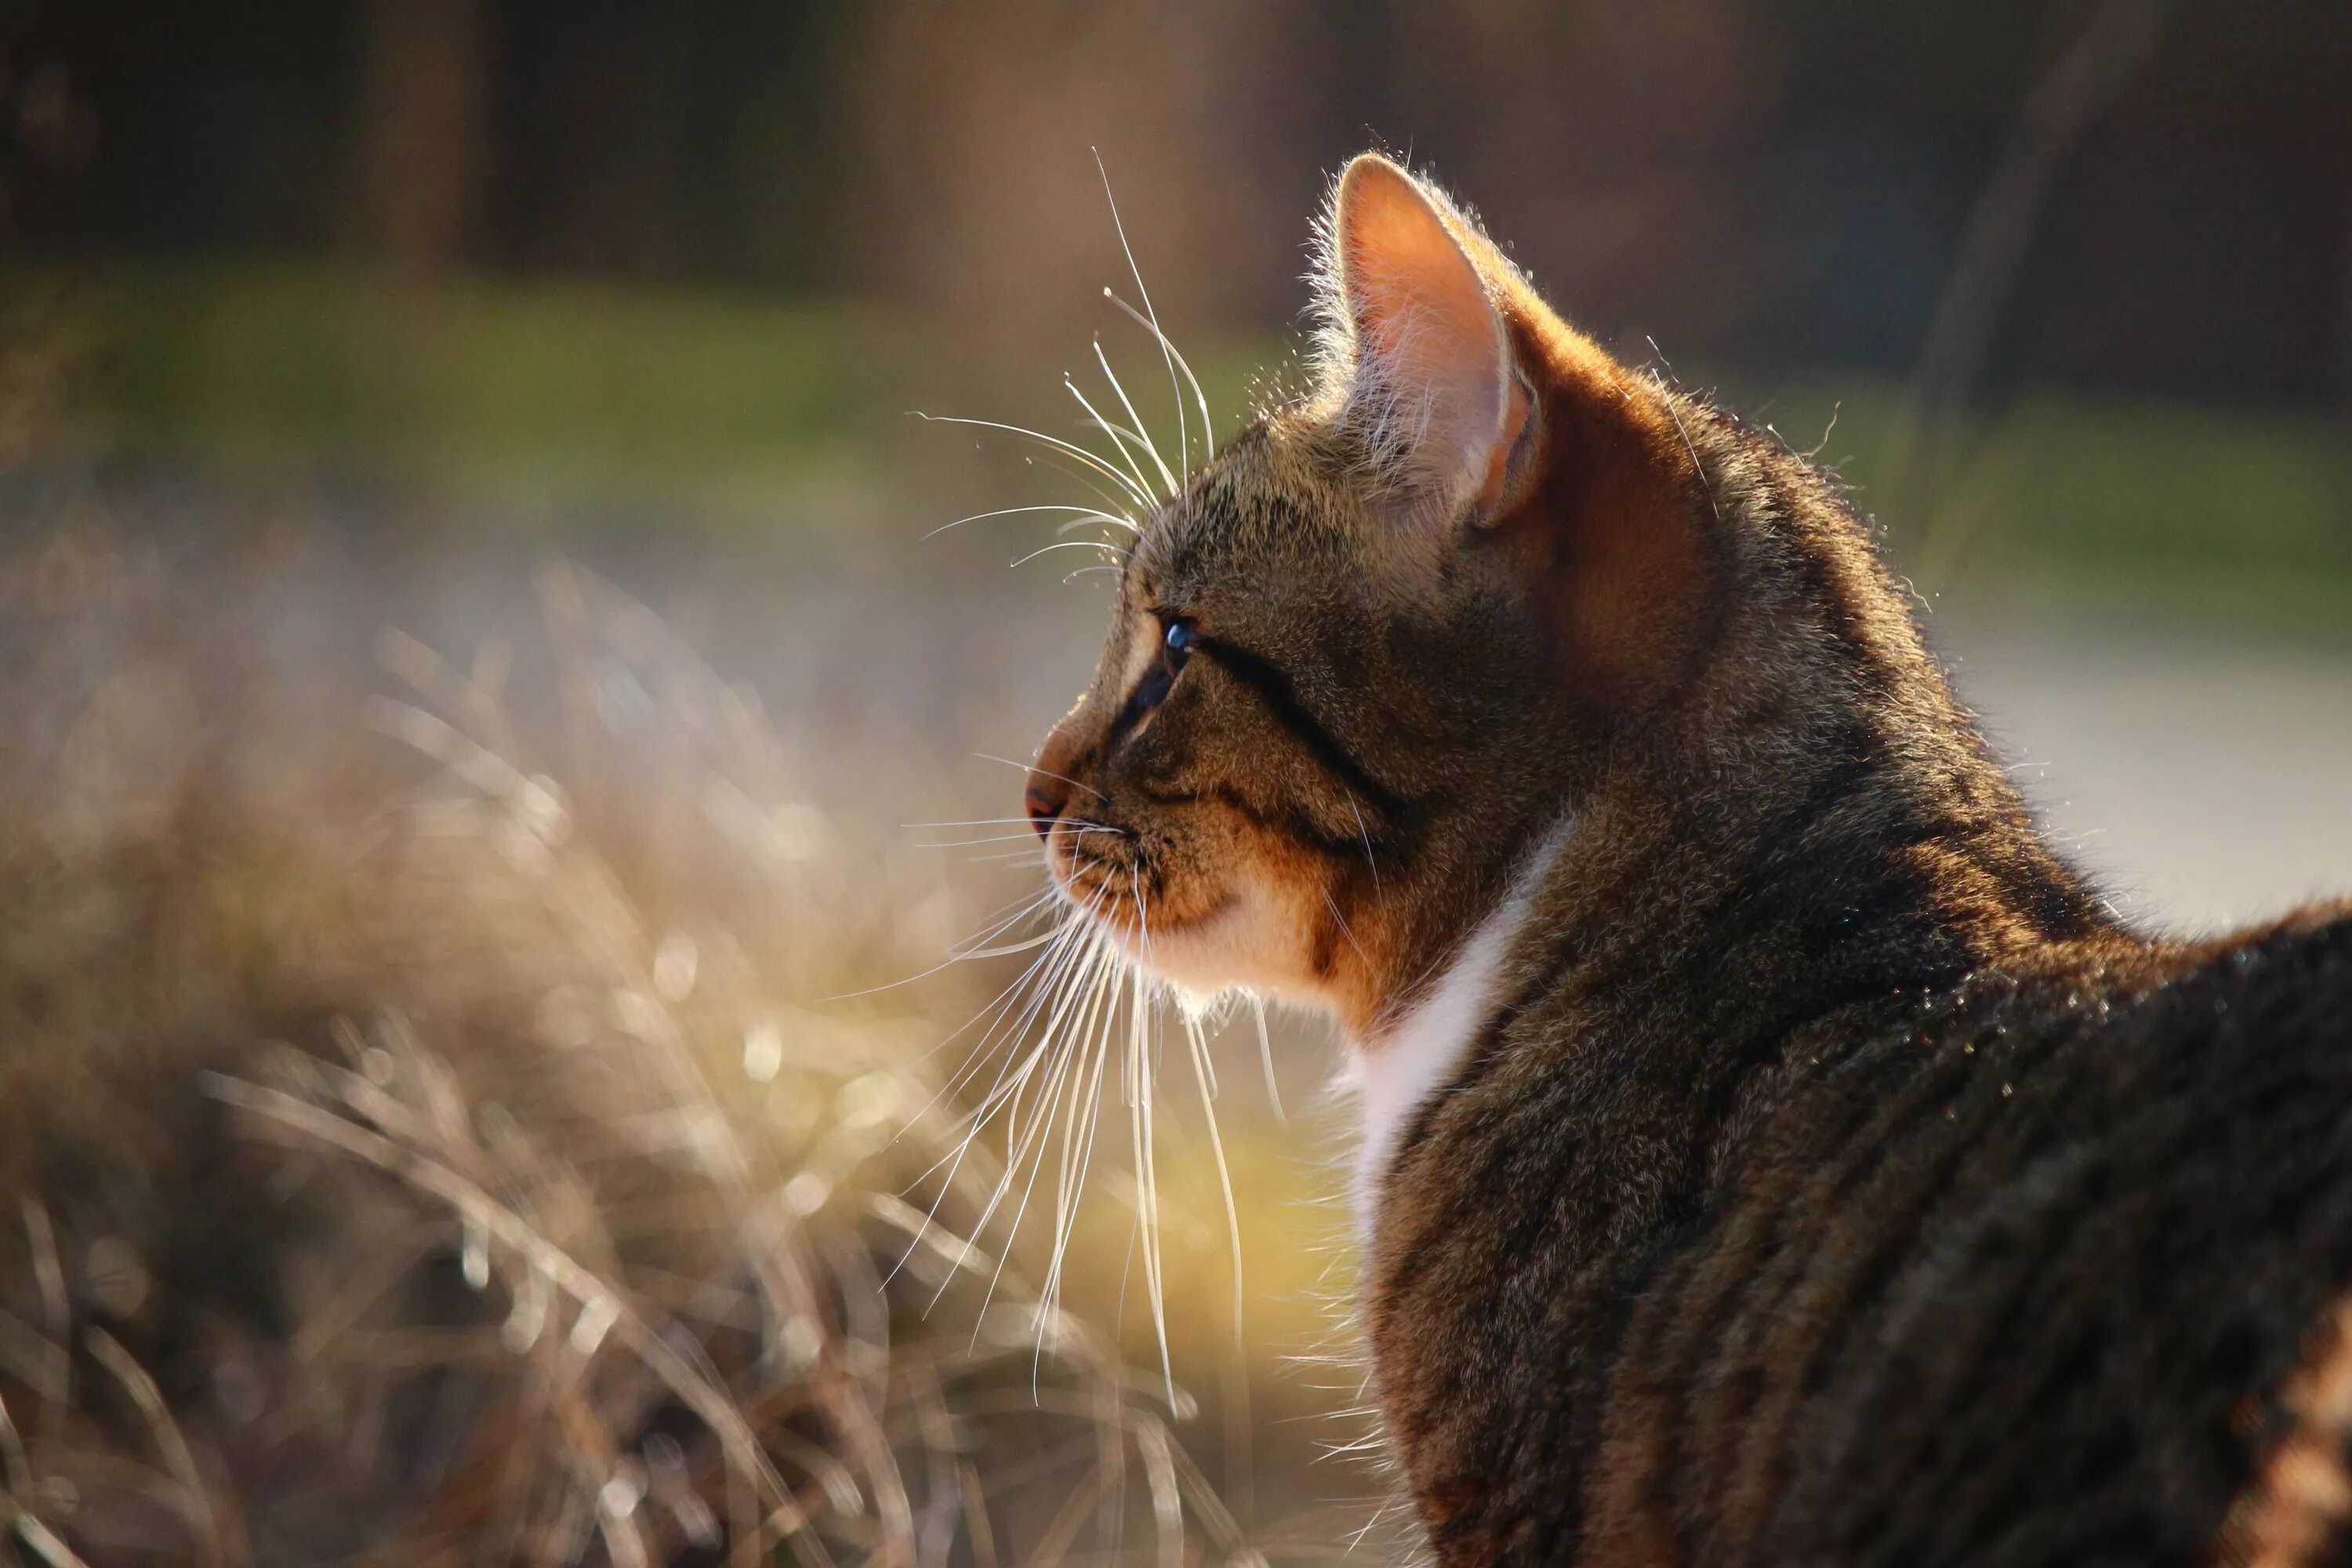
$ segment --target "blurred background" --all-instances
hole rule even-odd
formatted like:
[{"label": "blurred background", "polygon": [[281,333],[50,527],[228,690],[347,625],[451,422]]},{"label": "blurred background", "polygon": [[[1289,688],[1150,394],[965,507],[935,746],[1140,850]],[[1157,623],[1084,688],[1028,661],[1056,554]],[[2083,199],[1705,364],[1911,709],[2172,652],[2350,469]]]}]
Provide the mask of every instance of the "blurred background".
[{"label": "blurred background", "polygon": [[[2337,0],[1666,0],[1666,4],[709,0],[19,0],[0,5],[0,1118],[46,1130],[85,1101],[92,1141],[0,1165],[29,1217],[0,1261],[1,1415],[5,1542],[25,1561],[296,1559],[432,1538],[460,1561],[711,1561],[759,1548],[866,1562],[1344,1555],[1381,1496],[1331,1309],[1349,1270],[1320,1029],[1276,1019],[1269,1065],[1246,1015],[1211,1042],[1242,1270],[1180,1033],[1171,1035],[1157,1161],[1172,1400],[1137,1258],[1138,1184],[1118,1091],[1064,1270],[1042,1194],[1019,1237],[989,1194],[1010,1119],[991,1118],[970,1168],[931,1169],[1009,1047],[960,1029],[1021,973],[1012,917],[1038,885],[1013,809],[1021,762],[1090,669],[1107,592],[1038,510],[1093,499],[1066,462],[955,416],[1087,438],[1065,374],[1101,404],[1099,351],[1164,443],[1180,416],[1153,342],[1104,295],[1148,302],[1199,373],[1219,433],[1297,384],[1305,237],[1330,172],[1366,145],[1409,157],[1471,202],[1563,312],[1619,353],[1717,397],[1834,468],[1876,517],[1943,652],[2053,827],[2127,914],[2169,930],[2211,930],[2352,887],[2352,18]],[[231,1312],[207,1293],[250,1247],[299,1276],[316,1229],[231,1238],[173,1272],[175,1114],[150,1108],[127,1143],[112,1096],[204,1095],[197,1067],[268,1077],[239,1052],[260,1041],[359,1064],[350,1082],[278,1064],[286,1174],[257,1172],[266,1208],[369,1155],[406,1206],[336,1189],[336,1227],[393,1226],[429,1302],[311,1284]],[[914,1295],[860,1272],[934,1202],[1032,1293]],[[645,1328],[636,1382],[597,1370],[601,1332],[553,1372],[516,1314],[565,1280]],[[1058,1364],[1075,1431],[988,1426],[1035,1364]],[[622,1092],[576,1064],[648,1041],[694,1068]],[[485,1430],[554,1457],[453,1504]],[[415,1146],[509,1200],[503,1219],[351,1131]],[[573,1277],[515,1216],[602,1237]],[[1063,1337],[990,1312],[1062,1291]],[[614,1194],[656,1190],[669,1220],[623,1223]],[[529,1181],[481,1121],[532,1131]],[[695,1214],[695,1262],[645,1249]],[[774,1225],[824,1288],[793,1295]],[[507,1392],[449,1403],[457,1363]],[[1013,1388],[960,1383],[996,1346]],[[695,1378],[644,1350],[687,1333]],[[236,1148],[270,1120],[231,1093]],[[289,1496],[362,1498],[324,1521]],[[751,1413],[723,1441],[712,1399]]]}]

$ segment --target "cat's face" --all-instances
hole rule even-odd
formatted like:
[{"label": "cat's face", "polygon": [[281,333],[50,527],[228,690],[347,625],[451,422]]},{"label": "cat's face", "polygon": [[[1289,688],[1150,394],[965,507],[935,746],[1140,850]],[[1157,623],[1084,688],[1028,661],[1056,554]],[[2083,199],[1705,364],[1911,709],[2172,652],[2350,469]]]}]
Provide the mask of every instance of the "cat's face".
[{"label": "cat's face", "polygon": [[1652,391],[1561,324],[1459,214],[1393,164],[1367,157],[1342,176],[1331,213],[1322,388],[1311,398],[1256,423],[1193,474],[1134,539],[1095,680],[1042,747],[1027,795],[1061,890],[1150,970],[1200,993],[1238,986],[1329,1008],[1360,1028],[1372,1024],[1549,819],[1569,807],[1617,728],[1669,686],[1701,571],[1680,447]]}]

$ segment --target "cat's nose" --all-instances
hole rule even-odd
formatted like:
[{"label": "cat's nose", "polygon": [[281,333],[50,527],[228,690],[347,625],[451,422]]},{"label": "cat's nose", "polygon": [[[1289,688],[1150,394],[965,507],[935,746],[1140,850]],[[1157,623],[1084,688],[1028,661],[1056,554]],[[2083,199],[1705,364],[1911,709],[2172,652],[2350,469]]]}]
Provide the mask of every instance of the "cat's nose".
[{"label": "cat's nose", "polygon": [[1054,825],[1067,808],[1074,793],[1080,786],[1073,776],[1083,770],[1084,743],[1076,721],[1084,706],[1084,699],[1049,731],[1025,777],[1024,805],[1031,822],[1041,837],[1049,837]]},{"label": "cat's nose", "polygon": [[1032,769],[1024,794],[1024,805],[1033,826],[1041,837],[1048,836],[1066,804],[1069,791],[1065,782]]},{"label": "cat's nose", "polygon": [[1061,805],[1066,796],[1056,792],[1053,780],[1037,783],[1037,775],[1030,773],[1030,787],[1020,796],[1030,815],[1030,826],[1037,830],[1037,837],[1045,837],[1054,831],[1054,819],[1061,816]]}]

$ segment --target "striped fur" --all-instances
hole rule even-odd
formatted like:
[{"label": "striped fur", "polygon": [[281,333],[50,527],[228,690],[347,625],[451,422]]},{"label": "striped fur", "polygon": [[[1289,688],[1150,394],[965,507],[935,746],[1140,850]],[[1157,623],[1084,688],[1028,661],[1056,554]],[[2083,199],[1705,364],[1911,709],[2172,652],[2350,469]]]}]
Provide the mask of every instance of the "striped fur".
[{"label": "striped fur", "polygon": [[[1457,207],[1389,163],[1360,159],[1329,214],[1322,389],[1258,421],[1186,483],[1134,544],[1097,682],[1045,743],[1030,795],[1057,879],[1149,964],[1201,991],[1244,985],[1332,1011],[1373,1088],[1362,1313],[1388,1431],[1436,1557],[1445,1563],[2287,1563],[2343,1560],[2344,1420],[2334,1303],[2352,1286],[2352,911],[2314,909],[2268,930],[2190,945],[2126,930],[2041,840],[1835,485],[1769,437],[1614,361],[1559,321]],[[1508,357],[1486,341],[1440,251],[1466,260]]]}]

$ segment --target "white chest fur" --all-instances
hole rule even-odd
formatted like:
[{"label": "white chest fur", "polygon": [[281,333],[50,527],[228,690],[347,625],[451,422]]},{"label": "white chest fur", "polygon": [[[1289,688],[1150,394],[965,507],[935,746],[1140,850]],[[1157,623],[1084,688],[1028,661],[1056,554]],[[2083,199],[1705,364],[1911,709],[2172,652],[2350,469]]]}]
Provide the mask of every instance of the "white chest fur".
[{"label": "white chest fur", "polygon": [[1544,878],[1568,833],[1565,820],[1547,836],[1517,873],[1505,896],[1475,930],[1429,990],[1406,1012],[1373,1037],[1352,1042],[1352,1079],[1359,1101],[1360,1139],[1354,1163],[1354,1203],[1359,1237],[1368,1237],[1373,1226],[1381,1184],[1405,1125],[1413,1114],[1455,1076],[1472,1039],[1501,999],[1496,993],[1502,967]]}]

